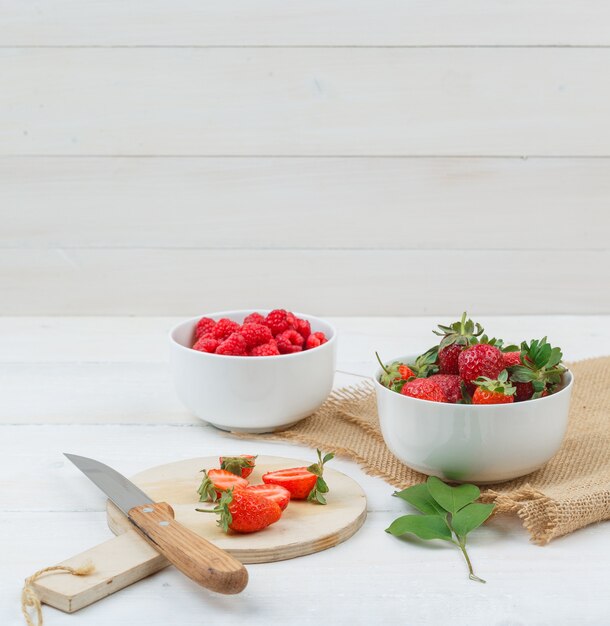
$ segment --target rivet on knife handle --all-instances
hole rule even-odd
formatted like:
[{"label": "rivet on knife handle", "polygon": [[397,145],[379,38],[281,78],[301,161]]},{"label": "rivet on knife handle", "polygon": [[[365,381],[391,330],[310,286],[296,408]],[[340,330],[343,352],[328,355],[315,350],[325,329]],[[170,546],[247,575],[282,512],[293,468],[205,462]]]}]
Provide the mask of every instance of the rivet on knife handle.
[{"label": "rivet on knife handle", "polygon": [[174,511],[168,503],[151,503],[138,506],[129,510],[128,517],[139,533],[184,574],[199,584],[216,592],[227,594],[235,594],[240,592],[247,586],[248,576],[246,568],[232,556],[186,528],[174,519]]}]

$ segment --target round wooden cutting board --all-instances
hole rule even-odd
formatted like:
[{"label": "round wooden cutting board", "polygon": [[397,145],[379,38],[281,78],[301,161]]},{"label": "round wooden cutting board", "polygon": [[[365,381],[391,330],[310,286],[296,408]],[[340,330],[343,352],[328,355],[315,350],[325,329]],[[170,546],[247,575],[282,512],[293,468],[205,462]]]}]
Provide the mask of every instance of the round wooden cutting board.
[{"label": "round wooden cutting board", "polygon": [[[329,487],[326,505],[303,501],[291,501],[280,520],[262,531],[250,534],[224,533],[216,523],[217,515],[197,512],[196,508],[212,508],[211,504],[199,502],[197,489],[202,479],[201,469],[218,467],[218,457],[205,457],[185,460],[151,468],[131,477],[132,481],[144,491],[153,501],[169,503],[173,508],[178,521],[226,551],[245,564],[270,562],[288,559],[313,553],[332,547],[352,536],[362,525],[366,517],[366,498],[364,492],[354,480],[328,466],[324,467],[324,477]],[[310,465],[312,461],[269,456],[258,456],[254,472],[248,479],[251,484],[262,483],[262,474],[278,469]],[[115,534],[120,535],[132,529],[130,522],[112,503],[108,502],[107,513],[109,526]]]}]

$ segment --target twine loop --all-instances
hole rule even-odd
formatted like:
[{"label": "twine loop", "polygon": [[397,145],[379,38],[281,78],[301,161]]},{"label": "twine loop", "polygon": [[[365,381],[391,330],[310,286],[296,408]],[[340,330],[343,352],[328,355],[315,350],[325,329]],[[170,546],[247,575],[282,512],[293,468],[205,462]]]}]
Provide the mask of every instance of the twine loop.
[{"label": "twine loop", "polygon": [[43,626],[42,604],[33,587],[33,583],[45,574],[53,572],[65,572],[77,576],[86,576],[92,573],[95,569],[92,563],[88,562],[77,568],[65,565],[59,565],[45,568],[38,571],[26,579],[22,590],[21,607],[27,626]]}]

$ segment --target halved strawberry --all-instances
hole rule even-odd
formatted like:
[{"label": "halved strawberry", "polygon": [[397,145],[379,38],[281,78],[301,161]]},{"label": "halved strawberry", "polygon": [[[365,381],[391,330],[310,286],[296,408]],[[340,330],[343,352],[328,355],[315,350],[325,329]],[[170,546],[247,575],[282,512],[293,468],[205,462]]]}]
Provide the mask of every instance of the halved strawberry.
[{"label": "halved strawberry", "polygon": [[290,491],[284,487],[277,484],[273,484],[265,484],[251,485],[245,489],[247,491],[251,491],[270,499],[277,503],[283,511],[288,505],[291,497]]},{"label": "halved strawberry", "polygon": [[282,512],[278,504],[270,499],[246,489],[230,489],[223,493],[217,506],[212,509],[195,509],[200,512],[211,512],[220,514],[218,524],[225,533],[230,529],[240,533],[250,533],[259,531],[274,523],[280,519]]},{"label": "halved strawberry", "polygon": [[318,458],[318,462],[306,467],[289,468],[266,473],[262,477],[263,482],[267,484],[276,484],[281,486],[288,490],[291,495],[291,499],[306,499],[310,501],[316,501],[321,504],[326,504],[326,500],[323,494],[328,493],[328,487],[323,478],[323,465],[334,457],[334,453],[328,453],[322,458],[321,450],[317,450]]},{"label": "halved strawberry", "polygon": [[197,491],[200,496],[200,502],[209,501],[215,501],[221,497],[222,493],[230,489],[234,489],[238,490],[248,487],[248,481],[228,471],[220,469],[212,469],[210,470],[202,470],[204,477]]},{"label": "halved strawberry", "polygon": [[220,468],[243,478],[247,478],[252,472],[255,466],[256,456],[252,455],[242,454],[242,455],[230,457],[219,457]]}]

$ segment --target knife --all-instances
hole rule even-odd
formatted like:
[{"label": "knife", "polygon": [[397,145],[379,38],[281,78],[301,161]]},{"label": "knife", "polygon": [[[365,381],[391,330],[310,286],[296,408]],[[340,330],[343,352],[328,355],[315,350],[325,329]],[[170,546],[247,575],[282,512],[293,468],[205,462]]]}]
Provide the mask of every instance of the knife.
[{"label": "knife", "polygon": [[198,584],[219,593],[234,594],[241,592],[246,586],[248,581],[248,572],[242,564],[229,554],[188,529],[174,519],[174,512],[169,504],[155,502],[129,480],[105,464],[86,457],[64,453],[66,457],[106,494],[111,501],[124,513],[140,535],[179,570]]}]

